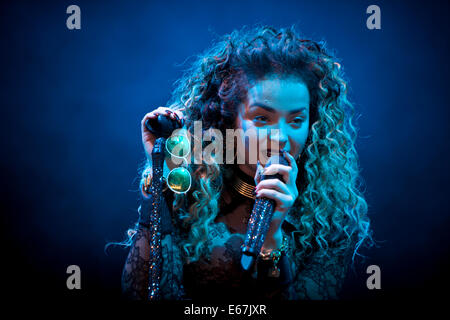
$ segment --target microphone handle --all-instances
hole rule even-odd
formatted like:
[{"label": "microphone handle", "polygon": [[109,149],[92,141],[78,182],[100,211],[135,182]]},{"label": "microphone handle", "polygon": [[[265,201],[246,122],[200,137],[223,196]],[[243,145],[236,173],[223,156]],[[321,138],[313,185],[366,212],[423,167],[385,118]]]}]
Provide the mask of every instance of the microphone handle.
[{"label": "microphone handle", "polygon": [[[246,236],[242,249],[241,265],[244,270],[250,270],[254,264],[260,252],[270,225],[275,207],[275,201],[267,198],[257,198],[254,205],[248,224]],[[277,173],[277,174],[268,176],[262,175],[261,180],[269,178],[274,178],[283,181],[282,175]],[[283,155],[278,156],[279,164],[288,165],[287,161]],[[272,163],[272,159],[269,159],[269,161],[266,165],[267,168]]]},{"label": "microphone handle", "polygon": [[272,217],[275,205],[273,200],[265,198],[257,199],[253,208],[251,216],[248,223],[249,224],[247,233],[244,244],[244,251],[252,255],[256,256],[260,251],[269,227]]},{"label": "microphone handle", "polygon": [[163,172],[164,154],[165,138],[161,137],[156,140],[152,152],[152,167],[153,175],[151,187],[151,191],[154,201],[150,219],[150,253],[148,287],[148,300],[160,300],[160,284],[162,272],[162,258],[161,235],[161,215],[163,196],[162,198],[163,180]]},{"label": "microphone handle", "polygon": [[[248,224],[246,236],[242,249],[241,265],[244,270],[250,270],[260,252],[270,225],[275,207],[275,201],[264,197],[256,199]],[[280,173],[269,177],[277,178],[282,180]]]}]

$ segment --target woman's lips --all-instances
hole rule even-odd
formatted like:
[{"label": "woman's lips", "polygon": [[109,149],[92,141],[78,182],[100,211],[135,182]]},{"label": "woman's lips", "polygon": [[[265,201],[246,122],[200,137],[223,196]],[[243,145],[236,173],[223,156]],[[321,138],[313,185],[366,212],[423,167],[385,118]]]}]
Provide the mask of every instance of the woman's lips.
[{"label": "woman's lips", "polygon": [[278,155],[282,154],[284,150],[269,150],[269,149],[265,151],[265,154],[269,157],[276,155]]}]

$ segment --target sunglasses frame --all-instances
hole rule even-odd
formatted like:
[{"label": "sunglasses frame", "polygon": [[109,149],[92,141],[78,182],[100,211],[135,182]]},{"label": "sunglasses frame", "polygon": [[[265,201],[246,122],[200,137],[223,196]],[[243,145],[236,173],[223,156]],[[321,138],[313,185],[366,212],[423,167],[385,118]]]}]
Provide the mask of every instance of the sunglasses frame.
[{"label": "sunglasses frame", "polygon": [[[168,154],[172,157],[183,160],[183,163],[181,166],[171,169],[168,174],[166,180],[166,184],[169,189],[175,193],[179,194],[183,194],[187,193],[190,189],[192,185],[192,176],[188,169],[183,166],[183,165],[188,163],[186,159],[189,155],[191,152],[191,145],[189,140],[187,136],[183,135],[178,135],[185,137],[188,144],[188,151],[186,155],[184,156],[180,156],[176,155],[169,150],[168,146],[168,142],[172,136],[166,139],[165,144],[165,148]],[[175,190],[170,186],[168,182],[170,174],[176,170],[179,170],[177,169],[182,169],[187,171],[189,174],[189,186],[186,191],[179,191]]]}]

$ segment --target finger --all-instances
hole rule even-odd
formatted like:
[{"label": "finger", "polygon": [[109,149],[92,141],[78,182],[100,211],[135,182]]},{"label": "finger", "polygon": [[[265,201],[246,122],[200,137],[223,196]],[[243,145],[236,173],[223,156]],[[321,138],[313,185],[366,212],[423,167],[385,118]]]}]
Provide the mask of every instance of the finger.
[{"label": "finger", "polygon": [[180,111],[179,110],[175,110],[174,112],[178,118],[182,119],[184,118],[184,114]]},{"label": "finger", "polygon": [[295,173],[298,172],[298,167],[294,157],[288,152],[287,152],[283,150],[283,154],[288,162],[289,166],[291,166],[293,170]]},{"label": "finger", "polygon": [[144,131],[146,127],[145,124],[145,123],[148,119],[153,118],[153,115],[151,111],[150,113],[148,113],[142,118],[141,123],[141,127],[143,131]]},{"label": "finger", "polygon": [[169,116],[172,111],[169,108],[165,107],[158,107],[158,108],[152,111],[152,112],[154,115],[155,116],[163,115],[165,116]]},{"label": "finger", "polygon": [[174,120],[175,119],[175,115],[172,110],[168,109],[169,108],[164,108],[163,114],[167,117]]},{"label": "finger", "polygon": [[167,110],[166,115],[167,116],[171,118],[172,120],[176,120],[176,114],[172,111],[171,110]]},{"label": "finger", "polygon": [[180,111],[177,110],[173,112],[175,113],[175,114],[178,119],[180,119],[180,121],[183,121],[184,119],[184,114]]},{"label": "finger", "polygon": [[149,132],[149,131],[146,125],[147,120],[152,119],[154,119],[164,112],[164,111],[162,108],[162,107],[157,108],[157,109],[150,112],[146,114],[145,115],[141,121],[141,129],[142,133],[146,133]]},{"label": "finger", "polygon": [[290,176],[292,172],[292,167],[280,164],[271,164],[270,166],[264,169],[263,174],[266,175],[270,175],[281,174],[285,183],[288,184],[290,183]]},{"label": "finger", "polygon": [[165,114],[166,112],[166,108],[162,107],[159,107],[151,112],[154,113],[155,115],[156,116],[160,116],[158,115]]},{"label": "finger", "polygon": [[291,196],[284,194],[272,189],[261,189],[256,193],[256,197],[259,198],[266,198],[274,200],[276,203],[278,208],[283,210],[288,208],[292,206],[293,202]]},{"label": "finger", "polygon": [[168,109],[167,107],[159,106],[155,111],[159,112],[160,113],[165,113]]},{"label": "finger", "polygon": [[170,108],[165,108],[164,113],[164,115],[169,117],[171,119],[176,121],[182,125],[184,124],[183,115],[181,112],[169,109]]},{"label": "finger", "polygon": [[162,115],[169,118],[173,120],[176,120],[176,116],[175,112],[166,107],[160,107],[150,113],[151,114],[150,118],[155,118],[159,116],[160,115]]},{"label": "finger", "polygon": [[175,118],[183,127],[184,123],[184,118],[182,113],[178,111],[176,111],[174,112],[175,116]]},{"label": "finger", "polygon": [[153,116],[154,116],[153,111],[151,112],[146,113],[142,119],[142,122],[145,122],[145,120]]},{"label": "finger", "polygon": [[161,111],[161,107],[148,113],[144,116],[141,122],[143,125],[148,119],[152,118],[153,119],[160,115],[162,110]]},{"label": "finger", "polygon": [[255,190],[256,192],[263,189],[273,189],[285,194],[290,194],[290,191],[286,184],[281,181],[278,179],[266,179],[268,180],[263,180],[258,183]]}]

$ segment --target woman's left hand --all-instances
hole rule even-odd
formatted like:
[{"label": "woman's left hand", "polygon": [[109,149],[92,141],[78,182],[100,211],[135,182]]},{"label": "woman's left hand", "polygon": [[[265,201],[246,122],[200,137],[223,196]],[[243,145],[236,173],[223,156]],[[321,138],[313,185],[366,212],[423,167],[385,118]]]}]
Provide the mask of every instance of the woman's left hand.
[{"label": "woman's left hand", "polygon": [[[264,168],[259,164],[255,177],[256,189],[255,188],[257,198],[262,197],[273,199],[276,204],[270,226],[263,247],[269,249],[274,248],[278,248],[281,244],[282,239],[281,226],[289,210],[293,205],[298,196],[298,192],[296,182],[298,172],[298,168],[294,157],[284,150],[283,154],[290,165],[272,164],[268,167]],[[261,175],[273,175],[279,173],[283,178],[284,182],[278,179],[266,179],[261,181]]]}]

